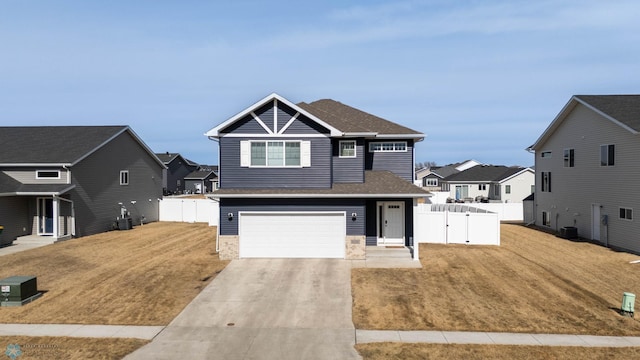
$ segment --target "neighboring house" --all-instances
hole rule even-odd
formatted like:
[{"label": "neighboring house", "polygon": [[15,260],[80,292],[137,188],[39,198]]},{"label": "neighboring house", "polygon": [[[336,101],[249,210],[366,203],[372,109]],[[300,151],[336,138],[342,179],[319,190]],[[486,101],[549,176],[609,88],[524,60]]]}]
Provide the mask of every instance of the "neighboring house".
[{"label": "neighboring house", "polygon": [[441,166],[437,166],[429,168],[424,168],[416,171],[416,185],[420,186],[429,191],[449,191],[448,187],[441,181],[446,177],[459,172],[481,164],[474,160],[467,160],[462,162]]},{"label": "neighboring house", "polygon": [[198,164],[186,159],[178,153],[164,152],[166,153],[156,153],[156,156],[163,162],[167,169],[163,178],[164,193],[168,194],[183,193],[185,190],[185,177],[198,169]]},{"label": "neighboring house", "polygon": [[210,193],[216,190],[217,184],[217,177],[216,172],[209,168],[202,168],[185,176],[184,180],[185,192],[188,193],[199,194]]},{"label": "neighboring house", "polygon": [[533,192],[534,188],[535,176],[534,171],[530,168],[514,166],[478,165],[445,177],[442,181],[450,191],[450,198],[459,201],[467,201],[516,202],[520,203],[527,196]]},{"label": "neighboring house", "polygon": [[4,231],[0,236],[2,244],[9,244],[18,237],[28,235],[46,236],[53,240],[84,236],[111,230],[114,222],[124,212],[130,213],[134,224],[158,220],[158,200],[162,195],[162,176],[164,165],[128,126],[45,126],[41,127],[0,127],[0,225],[4,226]]},{"label": "neighboring house", "polygon": [[221,258],[272,257],[334,258],[361,259],[365,257],[366,246],[401,246],[412,245],[414,226],[414,205],[429,193],[412,184],[414,173],[414,145],[425,137],[421,133],[332,100],[295,104],[276,94],[271,94],[207,132],[207,136],[218,141],[220,148],[219,178],[220,188],[214,195],[220,202],[219,246]]},{"label": "neighboring house", "polygon": [[635,217],[634,210],[640,202],[640,193],[637,189],[640,166],[640,95],[577,95],[572,97],[543,133],[529,149],[535,151],[535,164],[537,175],[535,202],[535,224],[559,231],[563,227],[576,227],[579,236],[612,248],[624,250],[640,254],[640,222]]}]

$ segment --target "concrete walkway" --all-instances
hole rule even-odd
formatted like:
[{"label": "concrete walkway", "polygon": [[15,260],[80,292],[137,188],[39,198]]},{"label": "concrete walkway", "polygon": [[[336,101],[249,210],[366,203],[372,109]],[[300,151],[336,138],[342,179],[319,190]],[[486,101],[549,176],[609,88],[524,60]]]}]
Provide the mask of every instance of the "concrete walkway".
[{"label": "concrete walkway", "polygon": [[71,337],[124,338],[133,338],[151,340],[165,328],[164,326],[138,326],[116,325],[92,325],[70,324],[0,324],[0,336],[48,336]]},{"label": "concrete walkway", "polygon": [[430,331],[401,331],[369,330],[356,330],[356,343],[389,342],[422,343],[453,344],[481,344],[506,345],[565,346],[594,347],[640,347],[640,337],[627,337],[580,335],[548,334],[507,333],[485,332]]}]

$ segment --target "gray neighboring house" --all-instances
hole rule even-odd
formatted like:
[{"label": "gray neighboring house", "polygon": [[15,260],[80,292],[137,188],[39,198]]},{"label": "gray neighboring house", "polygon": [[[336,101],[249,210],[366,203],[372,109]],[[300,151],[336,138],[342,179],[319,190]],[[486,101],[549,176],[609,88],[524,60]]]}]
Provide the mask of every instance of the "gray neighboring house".
[{"label": "gray neighboring house", "polygon": [[574,95],[529,150],[535,151],[536,184],[535,205],[535,224],[558,231],[565,227],[577,227],[578,236],[609,247],[640,254],[640,224],[634,211],[640,202],[640,193],[637,189],[640,167],[640,95]]},{"label": "gray neighboring house", "polygon": [[165,194],[170,194],[183,193],[185,190],[185,177],[198,169],[198,164],[191,161],[185,158],[179,153],[174,153],[166,152],[164,153],[156,153],[155,155],[163,162],[166,167],[165,173],[163,177],[163,186]]},{"label": "gray neighboring house", "polygon": [[416,185],[418,185],[429,191],[449,191],[448,185],[442,180],[451,175],[478,165],[483,165],[475,160],[466,160],[466,161],[440,166],[435,166],[430,168],[426,168],[416,171]]},{"label": "gray neighboring house", "polygon": [[184,177],[185,192],[195,194],[200,194],[211,193],[217,189],[217,175],[211,166],[201,166],[196,170]]},{"label": "gray neighboring house", "polygon": [[55,240],[84,236],[111,230],[114,222],[124,209],[132,215],[133,225],[158,220],[158,200],[162,195],[162,176],[164,165],[128,126],[43,126],[39,127],[0,127],[0,225],[5,226],[0,238],[1,245],[11,244],[17,237],[29,235],[43,236]]},{"label": "gray neighboring house", "polygon": [[219,143],[219,190],[212,196],[220,200],[219,246],[221,259],[258,257],[295,258],[331,258],[364,259],[367,246],[413,246],[414,207],[420,199],[431,195],[414,184],[414,145],[425,137],[421,133],[330,99],[295,104],[276,94],[271,94],[210,130],[205,135]]}]

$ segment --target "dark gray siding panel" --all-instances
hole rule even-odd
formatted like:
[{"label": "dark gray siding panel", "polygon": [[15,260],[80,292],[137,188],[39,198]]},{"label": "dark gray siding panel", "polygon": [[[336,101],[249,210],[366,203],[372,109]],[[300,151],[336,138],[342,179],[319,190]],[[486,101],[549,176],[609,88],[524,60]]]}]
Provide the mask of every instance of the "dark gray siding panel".
[{"label": "dark gray siding panel", "polygon": [[11,244],[17,237],[31,234],[32,222],[29,209],[29,198],[23,197],[0,197],[0,225],[4,226],[4,230],[0,235],[0,246]]},{"label": "dark gray siding panel", "polygon": [[248,115],[243,118],[237,121],[222,131],[224,133],[229,133],[234,132],[232,133],[255,134],[267,134],[266,130],[250,115]]},{"label": "dark gray siding panel", "polygon": [[167,165],[167,182],[166,186],[167,190],[173,193],[185,191],[184,177],[186,176],[197,168],[189,165],[184,162],[182,158],[178,157]]},{"label": "dark gray siding panel", "polygon": [[333,167],[333,179],[334,183],[360,183],[364,182],[364,160],[365,156],[364,147],[364,139],[356,139],[356,158],[339,158],[339,140],[334,138],[332,147]]},{"label": "dark gray siding panel", "polygon": [[281,103],[278,105],[277,122],[278,122],[277,127],[278,131],[287,124],[296,113],[296,111],[295,111],[289,107]]},{"label": "dark gray siding panel", "polygon": [[[366,149],[365,170],[384,170],[389,171],[409,181],[413,181],[413,141],[407,141],[407,152],[377,152],[375,153],[369,152],[369,142],[365,143]],[[399,141],[406,141],[404,140],[396,140]],[[395,140],[388,140],[392,142]],[[374,142],[380,142],[379,140]]]},{"label": "dark gray siding panel", "polygon": [[[247,138],[236,138],[222,137],[220,141],[220,188],[331,188],[331,143],[329,138],[322,137],[316,138],[301,138],[295,140],[306,140],[311,141],[311,167],[299,168],[253,168],[240,166],[240,140],[251,140]],[[276,140],[274,137],[268,140]],[[285,140],[293,140],[291,137]]]},{"label": "dark gray siding panel", "polygon": [[[162,195],[162,167],[132,138],[130,134],[125,132],[85,159],[71,169],[73,182],[77,187],[70,192],[70,199],[74,202],[76,218],[76,236],[85,236],[110,230],[113,222],[120,213],[120,206],[121,202],[132,215],[134,225],[139,225],[143,215],[146,222],[158,221],[158,200]],[[121,170],[129,170],[129,185],[119,185],[119,175]],[[135,204],[130,203],[135,200]]]},{"label": "dark gray siding panel", "polygon": [[301,115],[286,129],[287,130],[283,133],[288,134],[327,134],[331,132],[317,123]]},{"label": "dark gray siding panel", "polygon": [[[361,199],[220,199],[220,235],[238,235],[238,211],[245,211],[346,211],[346,235],[365,235],[365,221],[366,217],[365,200]],[[355,222],[350,215],[355,212],[357,215]],[[233,218],[229,221],[228,213],[233,213]],[[315,231],[311,227],[310,232]]]},{"label": "dark gray siding panel", "polygon": [[[255,113],[266,126],[272,131],[273,131],[274,127],[274,105],[273,103],[269,103],[256,110]],[[260,124],[255,123],[258,125]]]},{"label": "dark gray siding panel", "polygon": [[395,201],[400,201],[404,202],[405,208],[405,245],[409,246],[413,238],[413,199],[380,199],[376,200],[367,200],[366,205],[367,216],[366,225],[366,246],[377,246],[378,232],[377,225],[378,227],[378,222],[377,215],[378,217],[377,202],[380,201],[386,201],[390,202]]}]

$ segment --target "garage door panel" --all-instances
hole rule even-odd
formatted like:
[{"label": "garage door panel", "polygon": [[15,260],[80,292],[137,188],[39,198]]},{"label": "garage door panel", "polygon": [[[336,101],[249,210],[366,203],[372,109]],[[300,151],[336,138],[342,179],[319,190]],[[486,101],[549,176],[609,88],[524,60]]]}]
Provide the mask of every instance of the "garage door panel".
[{"label": "garage door panel", "polygon": [[267,258],[271,257],[282,258],[344,258],[345,222],[345,213],[240,213],[240,220],[239,243],[240,257],[244,258],[259,257]]}]

